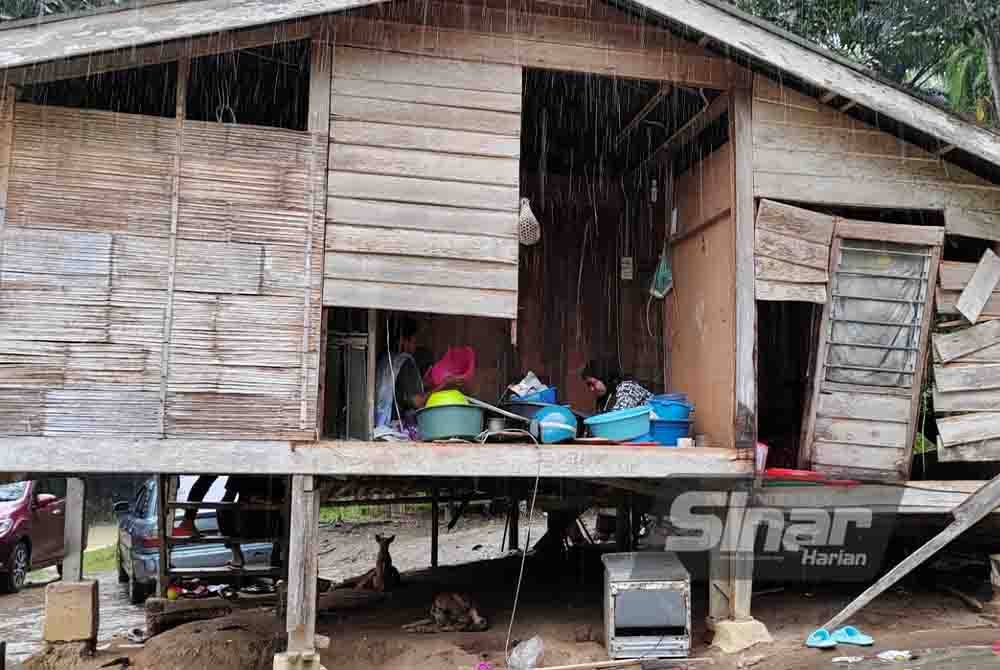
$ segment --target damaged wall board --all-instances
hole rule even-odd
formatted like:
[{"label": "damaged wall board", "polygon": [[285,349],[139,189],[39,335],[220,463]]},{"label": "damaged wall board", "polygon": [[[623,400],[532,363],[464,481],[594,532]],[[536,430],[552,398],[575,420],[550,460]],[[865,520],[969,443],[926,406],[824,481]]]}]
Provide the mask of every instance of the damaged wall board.
[{"label": "damaged wall board", "polygon": [[824,304],[827,299],[828,268],[835,218],[827,215],[765,199],[760,202],[757,216],[755,236],[755,287],[757,300],[803,301]]},{"label": "damaged wall board", "polygon": [[945,211],[947,233],[1000,241],[1000,185],[946,162],[939,156],[841,112],[763,75],[756,75],[754,83],[753,126],[755,196],[762,198],[839,206]]},{"label": "damaged wall board", "polygon": [[971,278],[962,291],[956,304],[956,309],[972,323],[976,323],[1000,281],[1000,258],[991,250],[987,249],[983,255]]},{"label": "damaged wall board", "polygon": [[990,321],[958,332],[946,334],[935,333],[932,338],[935,352],[941,362],[946,363],[1000,343],[1000,321]]},{"label": "damaged wall board", "polygon": [[[969,284],[980,264],[949,261],[943,261],[940,266],[939,283],[936,296],[937,310],[940,315],[956,315],[961,313],[958,307],[959,297]],[[993,290],[989,292],[984,302],[977,319],[1000,318],[1000,286],[994,286]]]}]

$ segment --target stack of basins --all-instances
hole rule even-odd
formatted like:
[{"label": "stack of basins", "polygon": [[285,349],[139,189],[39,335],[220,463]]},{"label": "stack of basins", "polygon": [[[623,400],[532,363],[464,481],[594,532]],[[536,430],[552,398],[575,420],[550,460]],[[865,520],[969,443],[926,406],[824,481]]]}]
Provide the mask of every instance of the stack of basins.
[{"label": "stack of basins", "polygon": [[649,401],[654,417],[651,422],[651,428],[650,435],[653,441],[666,446],[677,446],[678,439],[691,436],[691,415],[694,408],[684,393],[657,395]]}]

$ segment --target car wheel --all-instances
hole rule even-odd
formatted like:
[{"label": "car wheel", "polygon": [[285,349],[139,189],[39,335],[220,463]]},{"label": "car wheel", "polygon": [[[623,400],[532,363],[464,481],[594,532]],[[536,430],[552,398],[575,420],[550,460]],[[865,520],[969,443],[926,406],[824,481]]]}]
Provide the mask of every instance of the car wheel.
[{"label": "car wheel", "polygon": [[30,551],[26,542],[20,541],[15,547],[11,555],[10,562],[10,570],[5,574],[0,576],[0,586],[6,593],[16,593],[25,585],[30,567]]},{"label": "car wheel", "polygon": [[148,586],[137,581],[133,572],[133,574],[128,577],[129,595],[129,600],[132,605],[143,605],[149,594],[149,590]]},{"label": "car wheel", "polygon": [[129,574],[125,571],[121,553],[121,548],[120,544],[116,544],[116,557],[118,577],[118,583],[122,584],[129,583]]}]

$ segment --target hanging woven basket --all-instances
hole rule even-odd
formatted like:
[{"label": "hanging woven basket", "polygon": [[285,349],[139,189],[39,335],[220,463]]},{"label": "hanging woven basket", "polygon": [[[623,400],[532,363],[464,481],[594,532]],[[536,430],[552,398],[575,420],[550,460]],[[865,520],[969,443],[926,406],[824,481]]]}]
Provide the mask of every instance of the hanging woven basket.
[{"label": "hanging woven basket", "polygon": [[540,224],[531,209],[529,199],[523,197],[520,202],[520,206],[518,232],[520,243],[526,246],[531,246],[540,242],[541,232]]}]

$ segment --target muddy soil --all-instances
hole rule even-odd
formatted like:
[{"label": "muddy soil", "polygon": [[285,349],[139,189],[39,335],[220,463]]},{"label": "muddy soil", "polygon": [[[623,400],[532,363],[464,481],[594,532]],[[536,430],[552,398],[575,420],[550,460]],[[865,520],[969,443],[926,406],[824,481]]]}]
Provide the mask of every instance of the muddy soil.
[{"label": "muddy soil", "polygon": [[[375,560],[375,533],[398,535],[393,547],[394,562],[405,573],[403,586],[380,603],[358,610],[321,613],[316,630],[331,639],[331,647],[321,653],[325,667],[340,670],[456,670],[474,667],[481,659],[503,668],[513,595],[521,562],[517,556],[430,571],[424,568],[429,561],[429,542],[423,521],[324,527],[320,574],[336,581],[365,572]],[[896,670],[932,668],[974,670],[1000,667],[1000,658],[987,649],[1000,635],[993,612],[974,613],[958,600],[934,590],[894,589],[871,604],[852,623],[877,639],[874,648],[843,647],[826,653],[801,646],[808,633],[850,601],[864,585],[844,585],[810,590],[797,586],[754,598],[754,614],[767,625],[775,641],[733,656],[723,656],[709,648],[704,624],[707,590],[704,584],[693,585],[693,656],[712,657],[712,664],[693,664],[689,667],[729,670],[751,667],[772,670],[824,670],[837,667]],[[569,664],[604,659],[600,564],[596,553],[553,565],[530,559],[511,635],[512,642],[539,634],[545,642],[544,665]],[[120,656],[130,656],[132,668],[269,670],[271,656],[283,644],[281,628],[271,612],[261,610],[230,618],[185,625],[150,641],[141,649],[124,649],[115,645],[90,659],[29,666],[36,670],[94,670]],[[491,623],[485,632],[413,635],[402,632],[400,626],[425,617],[434,593],[448,589],[473,594]],[[442,531],[441,549],[442,563],[499,556],[502,521],[470,520],[448,535]],[[902,665],[871,660],[880,650],[909,649],[918,657]],[[833,663],[834,657],[861,656],[868,659],[850,666]],[[40,615],[42,589],[26,592],[37,599],[34,617]],[[1,599],[0,632],[7,621],[8,603]],[[533,525],[533,537],[540,537],[542,524],[538,518]]]},{"label": "muddy soil", "polygon": [[[364,573],[373,566],[378,547],[374,539],[376,533],[397,535],[391,547],[394,564],[402,571],[418,570],[428,566],[430,559],[430,517],[422,517],[406,517],[401,520],[357,524],[345,523],[323,525],[320,531],[320,575],[336,582]],[[6,640],[8,660],[19,661],[40,650],[46,585],[56,577],[55,569],[33,573],[29,586],[17,595],[0,595],[0,640]],[[452,565],[501,556],[500,548],[505,519],[470,515],[461,519],[453,531],[446,531],[448,519],[441,521],[439,554],[441,565]],[[144,627],[144,608],[129,604],[127,589],[117,583],[116,572],[86,576],[99,581],[100,605],[100,644],[106,644],[116,635],[123,635],[133,627]],[[92,547],[114,544],[114,532],[102,528],[97,532],[91,531],[87,543]],[[537,513],[531,528],[532,543],[544,533],[544,517]],[[526,519],[522,519],[520,531],[523,545],[527,530]]]}]

